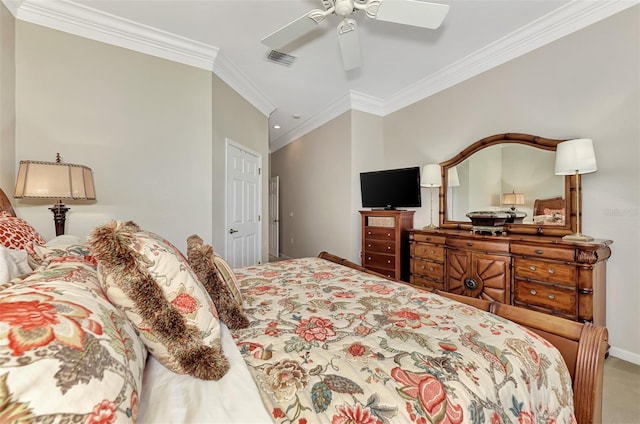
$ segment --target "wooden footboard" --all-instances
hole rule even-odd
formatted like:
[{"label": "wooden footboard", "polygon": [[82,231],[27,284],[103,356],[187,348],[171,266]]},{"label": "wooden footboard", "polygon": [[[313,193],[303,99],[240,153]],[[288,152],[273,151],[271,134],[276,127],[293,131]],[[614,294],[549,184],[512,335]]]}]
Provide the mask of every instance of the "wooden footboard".
[{"label": "wooden footboard", "polygon": [[[572,378],[575,414],[579,424],[602,423],[602,391],[604,363],[605,355],[608,348],[608,333],[606,328],[587,323],[580,323],[534,311],[494,302],[434,290],[430,290],[438,294],[487,311],[529,328],[549,341],[560,351],[566,363]],[[370,271],[357,264],[327,252],[320,252],[319,257],[342,265],[385,278],[381,275]],[[407,284],[401,281],[394,280],[400,283]]]}]

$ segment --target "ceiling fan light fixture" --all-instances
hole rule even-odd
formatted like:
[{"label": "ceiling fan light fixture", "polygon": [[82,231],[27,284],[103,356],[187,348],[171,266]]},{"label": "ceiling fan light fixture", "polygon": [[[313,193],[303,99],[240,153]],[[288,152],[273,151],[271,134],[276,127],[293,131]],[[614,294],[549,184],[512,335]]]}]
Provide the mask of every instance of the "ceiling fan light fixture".
[{"label": "ceiling fan light fixture", "polygon": [[334,14],[343,18],[338,27],[338,36],[344,68],[347,71],[361,66],[361,56],[356,23],[353,19],[348,18],[356,11],[364,11],[369,18],[390,22],[432,29],[438,29],[448,12],[449,6],[445,4],[432,3],[422,0],[321,0],[325,10],[315,9],[282,27],[261,40],[263,44],[277,51],[301,36],[311,31],[329,15]]}]

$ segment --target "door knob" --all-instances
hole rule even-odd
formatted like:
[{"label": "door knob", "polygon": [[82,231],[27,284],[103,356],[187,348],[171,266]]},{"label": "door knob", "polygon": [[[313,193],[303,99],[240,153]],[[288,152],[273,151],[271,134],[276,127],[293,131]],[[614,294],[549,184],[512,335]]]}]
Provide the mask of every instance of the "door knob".
[{"label": "door knob", "polygon": [[229,231],[230,235],[231,234],[238,232],[239,231],[231,228]]}]

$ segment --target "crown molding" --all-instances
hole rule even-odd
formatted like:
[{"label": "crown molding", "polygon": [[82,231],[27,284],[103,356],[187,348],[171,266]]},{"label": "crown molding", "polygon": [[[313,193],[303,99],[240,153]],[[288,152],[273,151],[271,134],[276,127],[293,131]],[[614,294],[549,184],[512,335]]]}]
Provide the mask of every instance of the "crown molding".
[{"label": "crown molding", "polygon": [[574,0],[565,5],[477,51],[410,86],[405,88],[386,100],[384,106],[385,116],[446,89],[552,42],[637,4],[639,0],[600,0],[596,1]]},{"label": "crown molding", "polygon": [[213,72],[241,96],[246,99],[256,108],[268,118],[276,108],[275,104],[265,95],[229,60],[220,52],[219,52],[213,65]]},{"label": "crown molding", "polygon": [[310,118],[304,121],[299,125],[270,142],[270,151],[273,152],[283,147],[333,119],[345,112],[352,110],[356,110],[373,114],[379,116],[384,116],[384,100],[354,90],[350,90],[347,94],[338,98],[324,109]]},{"label": "crown molding", "polygon": [[351,104],[352,109],[358,110],[380,116],[385,116],[385,104],[384,100],[379,98],[368,95],[354,90],[349,91],[350,96]]},{"label": "crown molding", "polygon": [[268,116],[276,107],[244,76],[225,59],[220,57],[218,48],[116,16],[66,0],[47,1],[29,0],[1,0],[17,19],[54,29],[67,33],[98,41],[213,72],[234,89],[262,113]]},{"label": "crown molding", "polygon": [[[547,44],[637,4],[640,0],[574,0],[526,26],[407,87],[386,99],[381,99],[351,90],[293,129],[271,142],[272,152],[331,120],[350,109],[354,109],[382,116],[387,115]],[[218,76],[267,117],[275,110],[275,105],[247,78],[229,61],[221,55],[218,48],[198,42],[93,9],[67,0],[46,1],[30,0],[1,0],[17,19],[106,43],[214,72]]]},{"label": "crown molding", "polygon": [[270,151],[273,152],[283,147],[293,141],[318,128],[322,125],[334,119],[343,113],[351,110],[352,106],[351,94],[347,93],[333,101],[322,110],[303,122],[299,125],[275,139],[270,141]]}]

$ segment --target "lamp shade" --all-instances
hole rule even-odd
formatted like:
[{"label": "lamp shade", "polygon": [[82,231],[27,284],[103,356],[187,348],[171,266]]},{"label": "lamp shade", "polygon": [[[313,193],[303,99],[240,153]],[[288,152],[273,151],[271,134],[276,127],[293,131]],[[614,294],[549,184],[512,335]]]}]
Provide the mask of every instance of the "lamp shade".
[{"label": "lamp shade", "polygon": [[441,187],[441,170],[440,165],[436,164],[428,164],[423,167],[423,171],[421,179],[421,187]]},{"label": "lamp shade", "polygon": [[525,198],[523,193],[517,193],[514,192],[510,193],[504,193],[502,196],[502,204],[515,205],[524,205],[525,203]]},{"label": "lamp shade", "polygon": [[93,177],[91,169],[85,166],[58,162],[20,161],[14,196],[16,198],[52,199],[95,200],[96,198]]},{"label": "lamp shade", "polygon": [[593,143],[591,139],[573,139],[558,144],[556,150],[555,175],[570,175],[591,173],[597,171],[597,167],[595,155],[593,147]]},{"label": "lamp shade", "polygon": [[453,167],[448,169],[448,186],[451,187],[456,187],[460,186],[459,178],[457,170],[457,167]]}]

